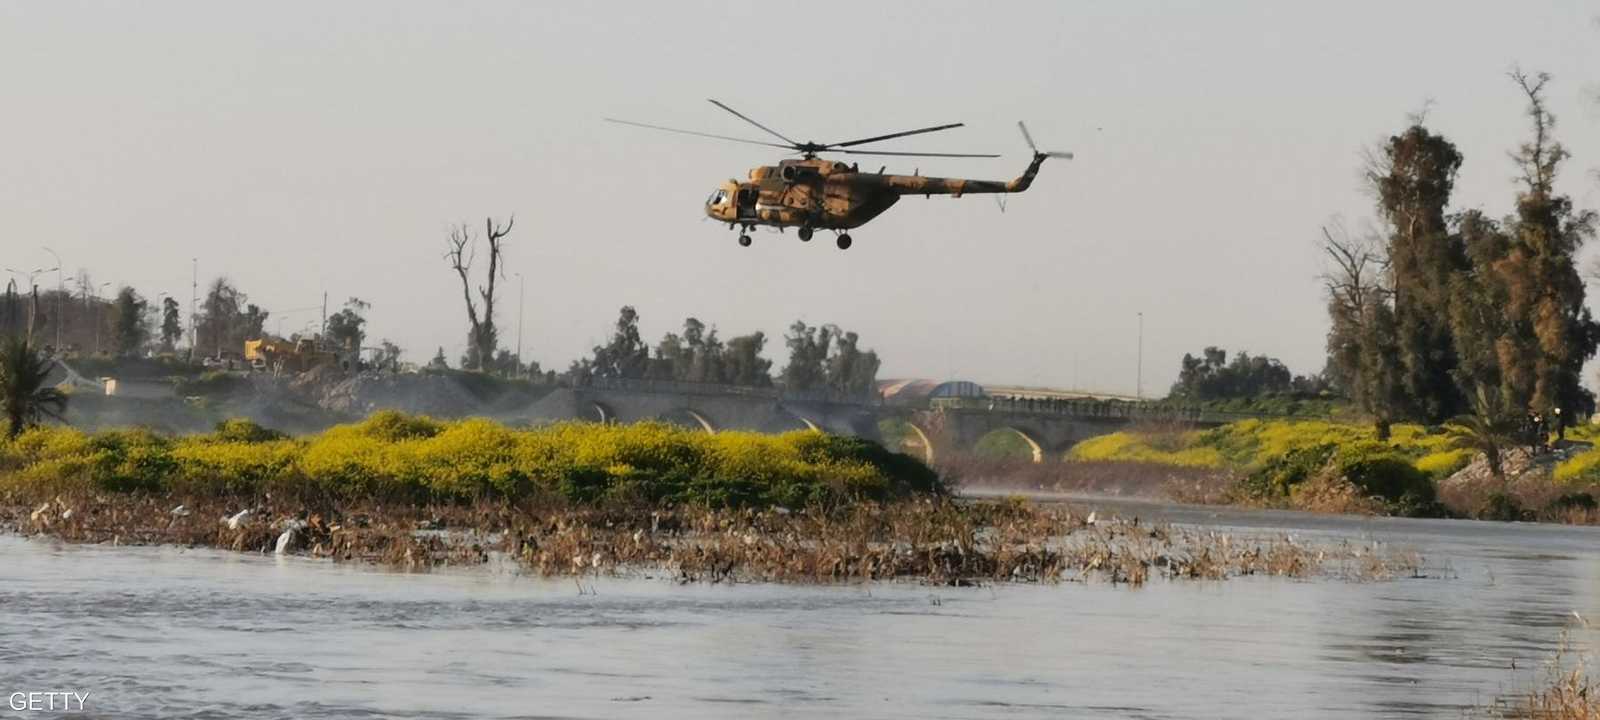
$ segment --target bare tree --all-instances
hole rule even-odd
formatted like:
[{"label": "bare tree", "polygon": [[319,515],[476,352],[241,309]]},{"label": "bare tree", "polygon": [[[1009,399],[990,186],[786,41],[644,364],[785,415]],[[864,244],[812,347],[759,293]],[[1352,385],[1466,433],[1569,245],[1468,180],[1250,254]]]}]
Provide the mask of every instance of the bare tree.
[{"label": "bare tree", "polygon": [[1361,238],[1352,237],[1340,226],[1336,233],[1324,228],[1324,250],[1334,263],[1322,276],[1328,296],[1331,325],[1327,341],[1330,375],[1345,393],[1372,417],[1378,439],[1388,439],[1390,425],[1400,413],[1402,405],[1394,313],[1391,305],[1392,289],[1386,282],[1388,262],[1380,241],[1371,234]]},{"label": "bare tree", "polygon": [[1326,227],[1321,228],[1325,240],[1324,251],[1333,259],[1333,265],[1320,276],[1331,299],[1349,309],[1355,317],[1365,316],[1369,303],[1385,298],[1389,292],[1383,280],[1387,270],[1387,262],[1378,239],[1371,234],[1353,236],[1340,225],[1336,224],[1337,236]]},{"label": "bare tree", "polygon": [[450,230],[444,257],[461,280],[464,300],[469,321],[469,340],[466,366],[482,371],[493,359],[498,340],[494,314],[498,279],[504,279],[503,257],[504,239],[513,229],[514,215],[502,227],[491,218],[485,218],[485,235],[489,248],[489,259],[485,284],[477,286],[477,293],[482,302],[482,315],[474,299],[470,272],[476,256],[477,243],[469,227],[464,223]]}]

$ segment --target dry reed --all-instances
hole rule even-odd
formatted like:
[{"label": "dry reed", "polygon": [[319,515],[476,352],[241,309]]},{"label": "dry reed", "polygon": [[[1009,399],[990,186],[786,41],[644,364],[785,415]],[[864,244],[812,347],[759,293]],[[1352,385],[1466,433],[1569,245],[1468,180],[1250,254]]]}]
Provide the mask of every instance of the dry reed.
[{"label": "dry reed", "polygon": [[108,494],[53,497],[37,503],[0,502],[0,524],[26,534],[40,534],[80,543],[173,544],[265,553],[274,552],[283,537],[287,551],[330,560],[375,562],[418,571],[442,565],[478,564],[502,553],[530,571],[551,577],[608,574],[668,575],[684,582],[746,581],[820,583],[899,579],[949,585],[1006,582],[1106,581],[1138,586],[1154,578],[1215,580],[1248,575],[1376,580],[1419,573],[1422,558],[1376,545],[1308,545],[1283,534],[1247,535],[1080,515],[1062,504],[1036,505],[1017,500],[972,502],[931,499],[860,505],[828,512],[800,510],[715,510],[696,507],[586,507],[492,503],[441,506],[367,505],[312,507],[273,504],[269,497],[249,503],[208,498]]}]

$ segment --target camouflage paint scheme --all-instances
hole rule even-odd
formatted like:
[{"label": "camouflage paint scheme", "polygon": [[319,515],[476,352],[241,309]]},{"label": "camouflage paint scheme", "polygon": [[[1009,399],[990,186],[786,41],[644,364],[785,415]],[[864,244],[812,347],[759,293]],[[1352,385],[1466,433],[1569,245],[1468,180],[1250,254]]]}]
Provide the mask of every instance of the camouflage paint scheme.
[{"label": "camouflage paint scheme", "polygon": [[748,182],[728,180],[708,199],[705,210],[708,216],[733,226],[767,226],[843,230],[856,228],[870,221],[895,204],[903,195],[949,195],[956,198],[969,193],[1019,193],[1028,189],[1047,155],[1037,152],[1022,176],[1010,181],[997,181],[859,172],[856,165],[818,158],[783,160],[776,166],[764,166],[751,169]]}]

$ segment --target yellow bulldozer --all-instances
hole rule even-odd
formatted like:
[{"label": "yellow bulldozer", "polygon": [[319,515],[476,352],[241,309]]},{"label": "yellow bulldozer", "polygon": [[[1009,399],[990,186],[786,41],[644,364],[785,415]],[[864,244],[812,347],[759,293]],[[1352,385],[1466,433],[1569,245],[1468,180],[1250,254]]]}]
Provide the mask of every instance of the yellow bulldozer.
[{"label": "yellow bulldozer", "polygon": [[335,353],[318,349],[313,339],[304,337],[293,341],[267,336],[259,339],[246,341],[244,345],[244,357],[253,369],[281,373],[286,372],[298,374],[323,365],[336,365],[339,359]]}]

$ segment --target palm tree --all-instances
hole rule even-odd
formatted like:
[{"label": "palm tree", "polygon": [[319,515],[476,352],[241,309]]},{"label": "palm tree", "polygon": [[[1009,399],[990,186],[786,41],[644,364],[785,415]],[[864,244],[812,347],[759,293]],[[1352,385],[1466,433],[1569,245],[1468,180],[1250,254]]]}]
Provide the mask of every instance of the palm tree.
[{"label": "palm tree", "polygon": [[1488,393],[1479,385],[1474,400],[1474,413],[1459,416],[1452,420],[1448,427],[1452,447],[1478,451],[1484,454],[1492,476],[1504,485],[1508,482],[1502,464],[1501,452],[1516,443],[1517,424],[1503,409],[1495,393]]},{"label": "palm tree", "polygon": [[0,409],[8,423],[7,439],[14,439],[26,428],[38,424],[45,416],[62,419],[68,399],[63,392],[47,384],[47,375],[54,365],[54,361],[35,350],[25,336],[12,336],[0,343]]}]

